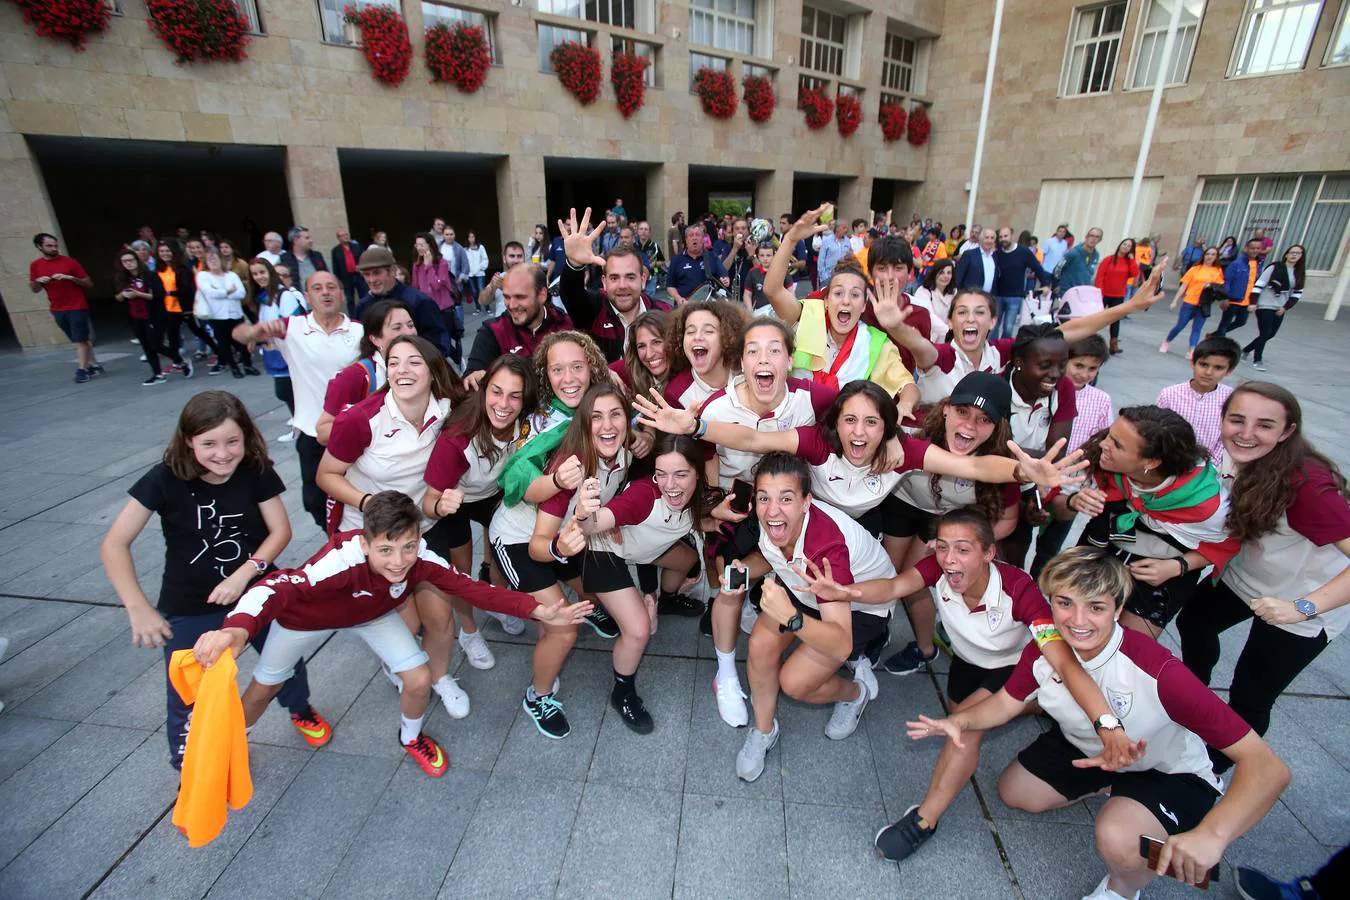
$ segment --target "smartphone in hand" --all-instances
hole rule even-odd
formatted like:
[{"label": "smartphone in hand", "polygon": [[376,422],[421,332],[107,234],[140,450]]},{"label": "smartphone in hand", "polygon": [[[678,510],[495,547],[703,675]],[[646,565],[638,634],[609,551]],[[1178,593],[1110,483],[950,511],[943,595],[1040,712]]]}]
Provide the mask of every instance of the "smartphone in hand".
[{"label": "smartphone in hand", "polygon": [[748,514],[751,510],[752,485],[748,482],[736,478],[733,482],[731,499],[729,505],[732,510],[739,514]]},{"label": "smartphone in hand", "polygon": [[728,563],[724,569],[721,588],[729,593],[745,589],[748,584],[748,570],[742,566],[738,566]]},{"label": "smartphone in hand", "polygon": [[[1148,861],[1149,868],[1156,872],[1164,842],[1146,835],[1140,835],[1140,856]],[[1211,881],[1217,879],[1219,874],[1219,866],[1215,865],[1206,875],[1202,881],[1195,886],[1206,891]],[[1177,878],[1170,871],[1165,873],[1168,877]]]}]

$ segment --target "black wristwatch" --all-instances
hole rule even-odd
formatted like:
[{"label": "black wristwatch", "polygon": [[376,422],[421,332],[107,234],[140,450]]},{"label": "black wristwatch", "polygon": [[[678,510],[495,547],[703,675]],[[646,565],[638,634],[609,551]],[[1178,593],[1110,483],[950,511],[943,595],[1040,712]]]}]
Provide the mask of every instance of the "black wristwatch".
[{"label": "black wristwatch", "polygon": [[780,633],[796,633],[800,631],[803,626],[804,618],[802,613],[798,611],[791,617],[785,625],[780,626]]}]

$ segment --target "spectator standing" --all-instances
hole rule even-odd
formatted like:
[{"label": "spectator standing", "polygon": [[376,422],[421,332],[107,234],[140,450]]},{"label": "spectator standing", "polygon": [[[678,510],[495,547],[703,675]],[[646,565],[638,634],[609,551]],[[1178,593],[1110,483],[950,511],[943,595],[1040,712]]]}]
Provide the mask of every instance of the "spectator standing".
[{"label": "spectator standing", "polygon": [[282,253],[281,262],[286,265],[292,276],[298,284],[307,290],[308,279],[317,271],[327,271],[327,264],[320,253],[313,249],[313,240],[307,228],[301,225],[294,225],[288,233],[290,249]]},{"label": "spectator standing", "polygon": [[[166,317],[165,329],[167,345],[176,351],[181,347],[181,326],[185,324],[203,348],[207,348],[220,359],[217,343],[210,333],[195,317],[192,309],[196,293],[195,274],[192,266],[181,258],[175,243],[166,240],[160,242],[157,247],[159,265],[155,273],[163,286]],[[202,359],[208,358],[203,351],[197,358]]]},{"label": "spectator standing", "polygon": [[[1135,257],[1135,242],[1129,238],[1125,238],[1118,245],[1114,253],[1097,266],[1093,284],[1102,291],[1104,307],[1113,308],[1124,302],[1131,282],[1139,276],[1139,267]],[[1110,324],[1110,353],[1114,355],[1122,352],[1119,343],[1119,320]]]},{"label": "spectator standing", "polygon": [[434,236],[429,233],[422,233],[417,236],[414,243],[415,259],[411,273],[411,284],[414,289],[430,297],[440,311],[447,333],[453,333],[454,322],[455,288],[448,261],[437,252]]},{"label": "spectator standing", "polygon": [[998,300],[997,321],[995,338],[1012,338],[1016,334],[1023,299],[1028,283],[1032,278],[1048,290],[1052,282],[1052,276],[1042,266],[1029,246],[1014,241],[1011,229],[1006,226],[998,230],[998,247],[994,255],[996,277],[993,292]]},{"label": "spectator standing", "polygon": [[1063,292],[1075,287],[1093,284],[1095,271],[1101,259],[1100,251],[1096,248],[1103,235],[1101,228],[1093,227],[1088,230],[1081,244],[1071,247],[1065,254],[1057,269],[1052,269],[1058,281],[1058,288]]},{"label": "spectator standing", "polygon": [[[532,265],[543,265],[549,249],[550,241],[546,226],[542,224],[537,224],[534,229],[526,251],[526,255]],[[474,292],[475,296],[483,290],[484,285],[480,283]]]},{"label": "spectator standing", "polygon": [[628,217],[622,198],[615,198],[614,203],[610,211],[615,217],[627,219]]},{"label": "spectator standing", "polygon": [[[470,230],[467,235],[466,254],[468,258],[468,267],[469,271],[466,296],[476,297],[484,288],[489,261],[489,257],[486,248],[479,243],[476,233]],[[459,304],[456,304],[456,315],[461,333],[463,328]]]},{"label": "spectator standing", "polygon": [[994,255],[998,234],[992,229],[982,230],[978,244],[962,253],[957,263],[955,276],[957,290],[980,290],[992,296],[997,278],[997,261]]},{"label": "spectator standing", "polygon": [[819,285],[828,283],[835,267],[839,261],[852,252],[850,239],[848,235],[848,223],[840,218],[833,221],[832,230],[822,236],[816,269]]},{"label": "spectator standing", "polygon": [[[292,315],[303,315],[305,309],[302,296],[284,284],[272,263],[258,256],[250,264],[250,275],[255,287],[255,297],[258,303],[258,319],[259,323],[282,319]],[[292,418],[295,410],[293,387],[285,360],[280,351],[265,343],[262,348],[262,358],[264,369],[273,380],[274,395],[286,405]],[[286,430],[276,439],[281,442],[293,442],[294,431],[288,418]]]},{"label": "spectator standing", "polygon": [[666,291],[672,302],[677,305],[685,302],[692,293],[707,282],[715,281],[728,288],[730,279],[720,260],[708,250],[702,225],[695,224],[687,227],[684,233],[685,252],[672,258]]},{"label": "spectator standing", "polygon": [[1262,358],[1265,346],[1277,333],[1285,315],[1301,298],[1305,277],[1305,251],[1303,246],[1295,244],[1288,248],[1280,262],[1266,264],[1258,278],[1252,293],[1257,302],[1256,315],[1259,335],[1243,349],[1243,357],[1254,354],[1254,368],[1262,373],[1267,370]]},{"label": "spectator standing", "polygon": [[1068,228],[1067,224],[1062,224],[1055,229],[1054,234],[1043,243],[1043,268],[1049,272],[1053,273],[1064,258],[1069,248],[1067,238]]},{"label": "spectator standing", "polygon": [[209,308],[209,322],[213,334],[217,336],[217,363],[211,367],[208,374],[216,375],[228,369],[235,378],[243,378],[245,374],[260,375],[259,371],[251,365],[246,347],[231,337],[234,330],[244,319],[242,304],[246,295],[243,283],[234,272],[225,270],[218,250],[208,250],[205,255],[206,270],[198,273],[195,280],[198,293],[204,298]]},{"label": "spectator standing", "polygon": [[281,235],[274,231],[269,231],[263,237],[264,250],[256,255],[266,260],[274,267],[280,263],[282,253],[283,239]]},{"label": "spectator standing", "polygon": [[684,234],[686,227],[684,213],[678,211],[671,216],[671,225],[667,232],[666,240],[669,250],[668,257],[672,260],[683,252]]},{"label": "spectator standing", "polygon": [[[511,241],[504,244],[502,256],[504,268],[491,277],[474,299],[478,312],[485,312],[495,315],[501,315],[497,310],[505,311],[505,305],[502,289],[504,273],[525,260],[525,249],[519,242]],[[553,270],[553,261],[550,257],[548,264],[548,272]],[[478,347],[476,338],[474,348]],[[561,242],[561,237],[554,239]],[[550,280],[546,274],[546,281]]]},{"label": "spectator standing", "polygon": [[34,237],[33,244],[42,254],[30,264],[29,286],[33,293],[47,292],[49,308],[57,325],[75,346],[77,363],[74,379],[76,383],[85,383],[94,375],[104,374],[104,368],[98,364],[92,344],[88,304],[85,292],[93,288],[93,281],[78,261],[60,253],[58,239],[53,235],[43,232]]},{"label": "spectator standing", "polygon": [[1231,330],[1242,327],[1248,320],[1251,299],[1261,268],[1261,240],[1252,237],[1243,247],[1243,256],[1232,261],[1225,269],[1224,293],[1228,297],[1218,329],[1205,337],[1223,337]]},{"label": "spectator standing", "polygon": [[1239,249],[1235,236],[1227,236],[1221,243],[1219,247],[1219,261],[1221,266],[1226,266],[1237,258],[1239,254]]},{"label": "spectator standing", "polygon": [[957,293],[954,281],[955,262],[947,257],[938,261],[931,266],[921,285],[914,294],[912,300],[914,305],[929,311],[930,333],[926,335],[933,344],[945,343],[950,329],[949,321],[951,305]]},{"label": "spectator standing", "polygon": [[422,291],[399,281],[395,274],[396,260],[388,249],[369,246],[362,254],[358,267],[370,290],[358,303],[357,314],[362,315],[366,306],[375,299],[394,299],[403,301],[411,311],[418,335],[434,343],[449,360],[459,358],[451,355],[451,339],[446,327],[446,318],[435,300]]},{"label": "spectator standing", "polygon": [[1197,237],[1181,252],[1177,265],[1182,275],[1193,266],[1201,262],[1205,254],[1206,244],[1204,237]]},{"label": "spectator standing", "polygon": [[342,285],[349,315],[354,314],[357,302],[367,292],[367,287],[358,269],[358,261],[363,250],[360,244],[353,240],[348,229],[344,227],[336,231],[336,243],[332,248],[330,254],[332,270]]},{"label": "spectator standing", "polygon": [[117,299],[126,304],[133,328],[151,370],[151,375],[143,383],[143,387],[166,383],[158,360],[161,354],[168,356],[176,365],[180,366],[187,377],[192,375],[192,364],[183,360],[177,349],[163,345],[165,317],[163,285],[133,251],[125,250],[119,257],[119,266],[114,280],[118,290]]},{"label": "spectator standing", "polygon": [[469,266],[468,256],[465,247],[457,241],[456,233],[453,227],[445,226],[441,233],[442,237],[441,252],[448,262],[450,270],[455,282],[456,290],[462,290],[467,285]]},{"label": "spectator standing", "polygon": [[984,232],[983,227],[977,223],[971,226],[965,240],[960,246],[957,256],[963,255],[971,249],[978,248],[981,243],[981,238]]}]

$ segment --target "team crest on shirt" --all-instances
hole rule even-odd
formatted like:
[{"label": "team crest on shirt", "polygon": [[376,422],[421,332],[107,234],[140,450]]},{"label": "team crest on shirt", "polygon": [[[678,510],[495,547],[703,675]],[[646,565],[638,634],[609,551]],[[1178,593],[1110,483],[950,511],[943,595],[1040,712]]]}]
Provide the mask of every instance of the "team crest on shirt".
[{"label": "team crest on shirt", "polygon": [[965,479],[957,479],[955,482],[956,489],[959,491],[966,491],[971,489],[974,485],[973,481]]},{"label": "team crest on shirt", "polygon": [[1003,619],[1003,613],[1000,607],[994,607],[987,610],[987,617],[988,625],[991,631],[995,631]]},{"label": "team crest on shirt", "polygon": [[401,583],[393,584],[390,588],[390,596],[394,599],[400,598],[404,593],[407,586],[406,581]]},{"label": "team crest on shirt", "polygon": [[1119,718],[1124,718],[1130,711],[1132,707],[1132,693],[1115,691],[1108,689],[1105,692],[1106,698],[1115,715]]},{"label": "team crest on shirt", "polygon": [[874,494],[878,493],[880,491],[881,481],[878,476],[873,475],[865,478],[863,482],[866,489]]}]

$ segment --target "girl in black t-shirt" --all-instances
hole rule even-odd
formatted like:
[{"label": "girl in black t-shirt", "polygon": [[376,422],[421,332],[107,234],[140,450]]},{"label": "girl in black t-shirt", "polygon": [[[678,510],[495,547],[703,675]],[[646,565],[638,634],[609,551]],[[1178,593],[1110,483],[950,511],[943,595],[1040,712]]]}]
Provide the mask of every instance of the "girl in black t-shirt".
[{"label": "girl in black t-shirt", "polygon": [[[202,633],[220,628],[231,607],[259,575],[268,570],[292,537],[288,517],[279,495],[285,490],[268,457],[265,443],[240,399],[227,392],[209,391],[195,395],[181,411],[177,428],[161,460],[130,488],[131,499],[117,517],[101,547],[105,570],[130,618],[133,645],[162,648],[166,663],[167,731],[172,765],[181,769],[190,711],[167,681],[167,661],[174,650],[191,648]],[[155,513],[159,513],[166,549],[158,606],[152,607],[138,579],[130,547]],[[331,737],[331,727],[311,708],[303,662],[277,699],[290,713],[292,723],[311,746],[323,746]],[[254,644],[261,651],[263,633]]]}]

